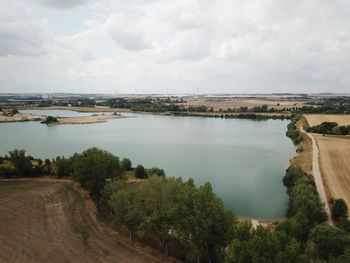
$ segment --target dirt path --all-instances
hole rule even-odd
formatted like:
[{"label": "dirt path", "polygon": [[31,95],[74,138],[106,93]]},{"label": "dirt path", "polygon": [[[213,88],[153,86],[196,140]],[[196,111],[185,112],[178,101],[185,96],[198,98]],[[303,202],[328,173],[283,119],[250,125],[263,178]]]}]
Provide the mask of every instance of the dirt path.
[{"label": "dirt path", "polygon": [[321,174],[319,162],[319,150],[315,139],[313,135],[308,133],[301,126],[301,132],[305,133],[311,140],[312,142],[312,172],[317,190],[321,200],[324,204],[324,207],[326,212],[328,216],[328,221],[330,225],[333,225],[333,222],[331,218],[331,214],[326,193]]},{"label": "dirt path", "polygon": [[87,210],[80,194],[72,186],[71,182],[55,182],[30,180],[8,181],[0,181],[0,262],[109,262],[175,262],[175,260],[156,253],[147,253],[139,247],[135,247],[131,244],[117,240],[100,229],[94,222]]}]

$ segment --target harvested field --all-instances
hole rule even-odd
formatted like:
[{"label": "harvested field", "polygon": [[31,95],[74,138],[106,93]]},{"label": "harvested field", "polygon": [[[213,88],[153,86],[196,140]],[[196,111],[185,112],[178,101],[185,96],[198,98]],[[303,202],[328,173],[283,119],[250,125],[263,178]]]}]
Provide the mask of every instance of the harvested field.
[{"label": "harvested field", "polygon": [[275,99],[265,99],[261,98],[261,99],[254,98],[248,99],[250,98],[228,98],[224,99],[204,98],[198,99],[191,99],[187,100],[187,106],[193,106],[204,105],[210,108],[211,106],[217,112],[220,108],[224,110],[228,108],[233,108],[246,107],[251,108],[257,106],[268,105],[268,108],[282,109],[285,108],[302,107],[305,103],[302,101],[287,100]]},{"label": "harvested field", "polygon": [[322,175],[328,194],[332,198],[343,198],[346,202],[349,207],[350,205],[350,139],[339,138],[330,136],[315,136],[318,145],[320,157],[320,166]]},{"label": "harvested field", "polygon": [[175,261],[156,252],[148,253],[149,249],[142,249],[137,246],[132,246],[127,242],[123,242],[119,239],[108,234],[99,227],[94,221],[87,210],[82,198],[78,191],[68,182],[25,180],[12,180],[8,181],[0,180],[0,262],[128,262],[168,262]]},{"label": "harvested field", "polygon": [[341,115],[321,114],[306,114],[303,116],[305,116],[307,120],[310,127],[318,125],[322,123],[323,122],[336,122],[340,125],[350,125],[350,115]]}]

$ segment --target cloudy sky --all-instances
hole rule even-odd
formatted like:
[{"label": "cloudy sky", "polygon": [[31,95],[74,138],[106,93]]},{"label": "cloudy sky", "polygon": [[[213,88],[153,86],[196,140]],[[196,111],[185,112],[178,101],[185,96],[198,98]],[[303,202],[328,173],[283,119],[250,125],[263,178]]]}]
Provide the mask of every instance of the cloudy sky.
[{"label": "cloudy sky", "polygon": [[350,0],[344,0],[100,0],[0,0],[0,92],[70,92],[93,93],[231,93],[311,92],[350,92]]}]

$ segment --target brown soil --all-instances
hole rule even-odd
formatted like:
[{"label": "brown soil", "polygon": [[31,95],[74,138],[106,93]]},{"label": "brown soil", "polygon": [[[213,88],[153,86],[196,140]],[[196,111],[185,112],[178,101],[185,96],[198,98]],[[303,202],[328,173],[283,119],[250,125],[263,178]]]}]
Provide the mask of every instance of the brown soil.
[{"label": "brown soil", "polygon": [[0,262],[176,262],[172,258],[166,257],[158,252],[136,246],[121,238],[107,234],[93,219],[88,211],[93,212],[93,207],[86,208],[86,202],[90,197],[78,193],[69,181],[63,182],[44,180],[1,180],[0,185]]},{"label": "brown soil", "polygon": [[350,205],[350,139],[339,138],[331,136],[315,136],[318,146],[320,154],[320,164],[322,176],[326,186],[329,196],[334,199],[337,198],[343,198],[346,202],[349,207]]},{"label": "brown soil", "polygon": [[323,122],[336,122],[340,125],[350,125],[350,115],[339,115],[321,114],[307,114],[303,115],[305,116],[307,120],[310,127],[313,126],[315,126],[320,124]]}]

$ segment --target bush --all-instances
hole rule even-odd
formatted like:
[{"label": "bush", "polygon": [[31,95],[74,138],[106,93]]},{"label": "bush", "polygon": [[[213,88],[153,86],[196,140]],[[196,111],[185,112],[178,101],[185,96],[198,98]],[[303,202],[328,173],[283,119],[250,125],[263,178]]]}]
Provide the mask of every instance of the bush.
[{"label": "bush", "polygon": [[144,167],[142,165],[138,165],[135,169],[135,177],[142,179],[144,179],[148,177]]},{"label": "bush", "polygon": [[128,171],[132,169],[132,161],[131,163],[130,159],[126,158],[123,158],[121,162],[121,167],[123,171]]},{"label": "bush", "polygon": [[343,199],[336,199],[333,204],[331,210],[332,214],[332,218],[336,221],[340,220],[341,219],[346,219],[348,216],[348,207],[346,203]]}]

